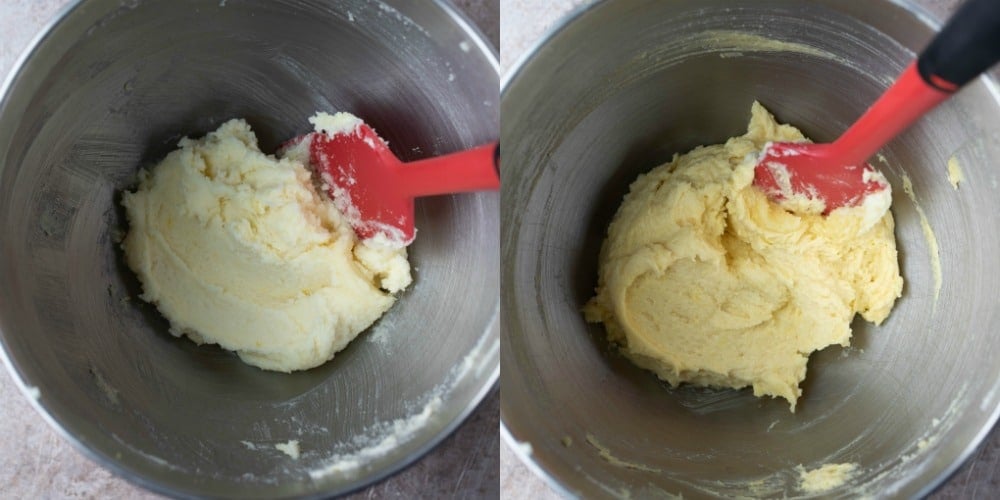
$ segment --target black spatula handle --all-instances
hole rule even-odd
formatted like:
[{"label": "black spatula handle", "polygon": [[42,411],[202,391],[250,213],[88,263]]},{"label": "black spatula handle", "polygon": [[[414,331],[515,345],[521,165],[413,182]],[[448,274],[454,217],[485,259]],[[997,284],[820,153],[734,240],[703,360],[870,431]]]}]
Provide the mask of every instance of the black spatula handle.
[{"label": "black spatula handle", "polygon": [[947,92],[953,92],[989,68],[1000,59],[1000,0],[967,0],[950,19],[919,57],[917,63],[917,69],[924,81],[934,87]]}]

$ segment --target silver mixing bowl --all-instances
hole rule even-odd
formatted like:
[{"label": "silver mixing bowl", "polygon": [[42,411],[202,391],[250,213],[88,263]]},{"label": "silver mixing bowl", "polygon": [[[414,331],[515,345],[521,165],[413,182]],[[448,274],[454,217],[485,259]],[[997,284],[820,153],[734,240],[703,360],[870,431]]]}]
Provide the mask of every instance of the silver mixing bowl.
[{"label": "silver mixing bowl", "polygon": [[[203,135],[231,117],[247,118],[267,151],[310,128],[305,119],[318,110],[351,110],[373,125],[406,160],[435,155],[494,140],[498,133],[498,61],[476,30],[445,1],[384,0],[302,1],[93,0],[74,3],[39,37],[6,84],[0,105],[0,329],[8,367],[46,419],[88,454],[124,477],[157,491],[179,495],[281,497],[344,493],[389,475],[417,459],[452,431],[492,387],[499,377],[498,194],[492,193],[434,198],[418,202],[418,236],[410,251],[416,281],[379,323],[322,367],[295,374],[268,373],[241,363],[233,354],[172,337],[156,309],[138,299],[139,283],[124,265],[116,239],[126,224],[119,202],[122,190],[131,185],[140,166],[150,166],[172,150],[182,135]],[[343,473],[309,474],[361,451],[363,465]],[[290,440],[300,441],[301,456],[297,461],[274,447]],[[393,443],[387,434],[396,423],[413,429]],[[419,413],[436,408],[425,420]]]},{"label": "silver mixing bowl", "polygon": [[[602,326],[586,324],[579,309],[594,292],[599,248],[611,217],[636,176],[698,145],[716,143],[745,132],[751,102],[757,98],[782,121],[794,124],[815,140],[829,141],[846,128],[897,76],[940,26],[937,19],[901,0],[863,2],[778,0],[624,0],[599,2],[579,10],[508,74],[501,91],[503,176],[501,302],[501,419],[506,436],[521,456],[562,492],[588,497],[627,496],[642,498],[679,494],[686,498],[745,495],[767,497],[804,496],[796,466],[809,470],[828,463],[858,463],[858,475],[828,495],[909,497],[928,493],[969,455],[1000,415],[1000,272],[1000,201],[996,160],[1000,155],[1000,93],[994,75],[980,78],[885,148],[879,166],[892,182],[904,295],[881,328],[856,320],[852,348],[831,347],[812,356],[797,413],[790,413],[786,401],[754,398],[749,392],[670,387],[609,349]],[[917,207],[923,210],[939,245],[943,285],[936,299],[928,244]],[[945,172],[951,155],[962,165],[969,181],[953,191]],[[902,175],[912,178],[917,204],[904,194]]]}]

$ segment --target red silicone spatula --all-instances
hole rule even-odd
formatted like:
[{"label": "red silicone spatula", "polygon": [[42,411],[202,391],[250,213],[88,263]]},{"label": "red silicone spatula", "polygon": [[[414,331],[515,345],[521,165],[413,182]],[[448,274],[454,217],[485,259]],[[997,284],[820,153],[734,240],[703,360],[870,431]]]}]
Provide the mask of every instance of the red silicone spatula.
[{"label": "red silicone spatula", "polygon": [[500,184],[497,158],[497,143],[492,143],[452,154],[406,163],[401,162],[370,126],[360,122],[353,130],[331,134],[315,132],[305,136],[309,141],[310,161],[323,180],[331,197],[339,208],[347,217],[360,239],[367,240],[381,235],[394,245],[407,245],[414,240],[414,199],[418,197],[482,190],[496,190]]},{"label": "red silicone spatula", "polygon": [[774,143],[765,149],[756,166],[754,184],[761,189],[774,201],[780,202],[792,196],[802,196],[825,201],[825,213],[844,206],[860,205],[867,194],[884,190],[887,186],[883,177],[874,174],[872,167],[865,162],[885,144],[972,79],[1000,60],[1000,0],[968,0],[948,22],[913,64],[909,66],[892,86],[839,138],[832,144]]}]

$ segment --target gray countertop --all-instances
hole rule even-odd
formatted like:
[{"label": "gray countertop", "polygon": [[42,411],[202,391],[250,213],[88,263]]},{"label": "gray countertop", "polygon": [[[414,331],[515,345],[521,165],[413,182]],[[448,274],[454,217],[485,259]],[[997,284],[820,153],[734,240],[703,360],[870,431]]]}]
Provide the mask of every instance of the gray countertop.
[{"label": "gray countertop", "polygon": [[[111,498],[152,499],[160,497],[132,485],[112,474],[81,454],[44,422],[20,393],[6,370],[0,370],[0,498]],[[351,497],[360,498],[499,498],[499,390],[495,389],[460,428],[427,456],[404,471]],[[0,78],[7,74],[22,51],[46,22],[54,16],[70,0],[0,0]],[[455,4],[468,15],[495,46],[499,45],[499,0],[454,0]]]},{"label": "gray countertop", "polygon": [[[571,10],[591,0],[500,0],[500,9],[503,14],[500,39],[501,63],[502,70],[505,74],[517,61],[541,36]],[[1000,429],[995,429],[967,462],[952,476],[948,482],[930,496],[934,499],[991,499],[1000,497]],[[559,498],[542,480],[534,476],[519,460],[511,449],[504,443],[500,455],[500,472],[501,490],[506,498],[528,498],[540,500]],[[912,0],[943,18],[959,4],[959,0]]]}]

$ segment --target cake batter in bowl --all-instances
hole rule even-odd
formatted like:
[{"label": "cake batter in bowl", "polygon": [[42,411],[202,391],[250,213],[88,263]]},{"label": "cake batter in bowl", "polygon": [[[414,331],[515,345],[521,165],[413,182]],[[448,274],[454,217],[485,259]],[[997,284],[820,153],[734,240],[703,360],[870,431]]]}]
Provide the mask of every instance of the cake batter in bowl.
[{"label": "cake batter in bowl", "polygon": [[[554,32],[509,74],[503,86],[501,142],[504,161],[502,256],[502,418],[504,433],[522,457],[560,490],[585,497],[834,496],[918,496],[929,492],[953,472],[992,428],[1000,412],[1000,314],[994,305],[1000,282],[993,271],[1000,253],[1000,238],[991,229],[1000,221],[996,159],[1000,153],[1000,97],[994,72],[978,80],[883,149],[873,163],[892,183],[894,228],[904,286],[891,314],[879,327],[856,318],[850,348],[830,347],[812,355],[794,415],[782,399],[756,398],[752,392],[667,385],[608,345],[603,325],[588,324],[581,310],[594,295],[601,244],[629,186],[637,177],[700,145],[717,144],[744,133],[754,100],[819,143],[835,138],[899,75],[940,24],[933,17],[908,2],[880,1],[859,5],[830,1],[773,0],[760,2],[608,0],[584,7]],[[956,190],[949,181],[948,163],[954,157],[966,179]]]},{"label": "cake batter in bowl", "polygon": [[414,279],[388,313],[326,364],[286,375],[245,364],[233,352],[172,336],[168,323],[153,306],[140,300],[140,283],[126,264],[119,244],[127,231],[121,193],[134,188],[138,171],[160,163],[184,136],[199,138],[235,117],[247,120],[264,152],[273,154],[282,142],[313,129],[307,119],[317,112],[351,111],[375,127],[405,160],[451,152],[496,139],[498,128],[498,62],[483,38],[447,2],[354,0],[335,2],[93,0],[74,3],[41,35],[8,80],[0,104],[0,330],[8,368],[42,415],[91,457],[126,478],[159,492],[180,496],[284,498],[334,495],[358,489],[413,463],[459,425],[498,380],[498,195],[491,193],[438,197],[417,203],[418,238],[408,249]]}]

